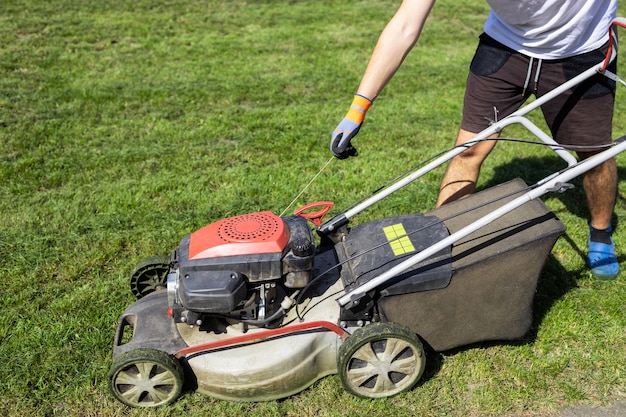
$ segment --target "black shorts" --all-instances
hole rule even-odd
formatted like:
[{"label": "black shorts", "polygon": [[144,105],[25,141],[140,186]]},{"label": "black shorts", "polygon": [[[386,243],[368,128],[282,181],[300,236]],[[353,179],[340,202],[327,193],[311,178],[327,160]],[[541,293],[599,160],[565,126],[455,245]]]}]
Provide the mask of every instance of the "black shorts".
[{"label": "black shorts", "polygon": [[[495,118],[501,119],[516,111],[531,95],[540,97],[589,68],[603,61],[606,55],[606,47],[591,52],[568,58],[555,60],[542,60],[538,77],[536,75],[539,61],[528,57],[505,46],[483,33],[470,67],[465,95],[461,128],[472,133],[477,133],[487,128]],[[565,147],[572,145],[572,150],[581,151],[594,151],[599,146],[610,144],[612,140],[612,122],[616,83],[599,73],[544,104],[541,108],[546,121],[554,139]],[[616,59],[607,68],[610,72],[616,73]]]}]

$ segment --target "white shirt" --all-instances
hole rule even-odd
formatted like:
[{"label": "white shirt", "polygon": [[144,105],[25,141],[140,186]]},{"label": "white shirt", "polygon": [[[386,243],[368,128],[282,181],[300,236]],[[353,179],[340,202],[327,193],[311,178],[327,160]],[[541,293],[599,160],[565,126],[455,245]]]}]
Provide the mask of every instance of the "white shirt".
[{"label": "white shirt", "polygon": [[501,43],[519,52],[536,58],[549,59],[563,58],[594,50],[600,47],[608,41],[608,31],[611,23],[616,15],[618,0],[499,0],[486,0],[492,9],[484,25],[484,32]]}]

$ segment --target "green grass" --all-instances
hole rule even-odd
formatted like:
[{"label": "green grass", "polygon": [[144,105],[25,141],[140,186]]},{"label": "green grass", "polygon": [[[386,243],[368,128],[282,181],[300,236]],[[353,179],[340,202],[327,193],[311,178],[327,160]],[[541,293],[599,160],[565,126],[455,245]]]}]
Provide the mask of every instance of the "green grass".
[{"label": "green grass", "polygon": [[[197,393],[187,393],[172,406],[156,410],[130,410],[113,400],[105,386],[117,318],[132,301],[127,280],[134,264],[145,256],[169,253],[184,235],[223,217],[263,210],[282,211],[329,158],[328,137],[347,109],[380,30],[398,6],[396,1],[156,1],[5,0],[0,18],[0,243],[2,289],[0,321],[0,414],[11,416],[120,416],[124,415],[301,416],[368,415],[479,416],[522,413],[537,414],[576,404],[602,404],[626,398],[626,288],[624,275],[609,283],[591,279],[584,265],[587,214],[581,188],[545,200],[569,228],[556,245],[538,284],[533,329],[522,341],[472,346],[429,356],[425,379],[411,392],[386,400],[359,400],[346,393],[335,375],[288,399],[256,404],[217,401]],[[465,74],[487,9],[481,2],[442,0],[437,4],[418,45],[368,115],[366,124],[355,143],[362,156],[345,161],[334,161],[296,203],[334,199],[337,214],[395,176],[451,145],[459,123]],[[545,149],[533,146],[505,143],[486,161],[480,184],[482,188],[519,176],[534,182],[561,164]],[[414,211],[425,211],[433,207],[441,173],[436,171],[362,215],[356,222]],[[626,132],[626,108],[620,91],[615,120],[616,137]],[[626,215],[626,185],[621,181],[616,220]],[[623,260],[626,238],[621,226],[615,236]],[[510,128],[507,136],[528,137],[521,129]],[[623,168],[626,156],[617,158]]]}]

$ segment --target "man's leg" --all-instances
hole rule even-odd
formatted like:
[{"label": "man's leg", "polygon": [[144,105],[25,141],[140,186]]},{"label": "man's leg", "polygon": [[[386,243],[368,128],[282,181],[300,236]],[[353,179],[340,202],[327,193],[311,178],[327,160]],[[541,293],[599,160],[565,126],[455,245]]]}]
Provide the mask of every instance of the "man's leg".
[{"label": "man's leg", "polygon": [[[617,192],[617,167],[614,159],[609,159],[586,173],[583,179],[583,187],[586,195],[591,218],[590,225],[590,236],[588,240],[588,264],[594,276],[601,279],[613,279],[619,274],[619,266],[615,251],[614,243],[611,236],[612,228],[611,223]],[[593,154],[579,154],[580,158],[586,158]]]},{"label": "man's leg", "polygon": [[[557,142],[566,146],[571,144],[573,149],[581,149],[578,153],[580,160],[589,157],[612,144],[612,120],[614,107],[615,83],[601,74],[596,75],[574,88],[552,99],[541,107],[554,138]],[[617,184],[617,171],[615,161],[609,160],[586,173],[583,178],[583,186],[586,196],[590,215],[587,264],[595,277],[604,279],[615,278],[619,272],[619,266],[611,234],[612,230],[611,223],[616,196]],[[604,60],[609,44],[599,49],[563,60],[551,61],[543,61],[537,96],[542,96],[596,63]],[[616,72],[616,60],[609,64],[609,71]]]},{"label": "man's leg", "polygon": [[[528,99],[523,93],[524,82],[527,76],[530,59],[497,42],[485,34],[481,34],[478,47],[471,62],[464,97],[462,118],[456,144],[461,145],[473,139],[477,132],[481,132],[488,128],[493,121],[503,118],[517,110]],[[437,202],[437,206],[462,198],[471,194],[475,189],[482,163],[495,146],[495,141],[483,140],[452,159],[443,177]]]},{"label": "man's leg", "polygon": [[[454,201],[472,194],[476,186],[482,163],[494,147],[496,142],[495,141],[485,140],[475,145],[453,158],[450,162],[443,177],[437,202],[437,207],[450,202]],[[477,134],[461,129],[458,135],[456,144],[460,145],[467,142]],[[494,135],[493,138],[497,138],[498,135]]]},{"label": "man's leg", "polygon": [[[611,220],[613,213],[616,196],[617,184],[617,167],[614,159],[610,159],[586,173],[583,179],[583,187],[586,195],[591,218],[591,225],[594,229],[603,230],[608,228],[611,224]],[[583,159],[589,157],[591,154],[578,154]]]}]

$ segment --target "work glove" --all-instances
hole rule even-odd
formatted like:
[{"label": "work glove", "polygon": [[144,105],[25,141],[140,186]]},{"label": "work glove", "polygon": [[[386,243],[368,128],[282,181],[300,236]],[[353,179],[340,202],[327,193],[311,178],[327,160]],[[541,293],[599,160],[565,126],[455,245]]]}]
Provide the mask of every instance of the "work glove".
[{"label": "work glove", "polygon": [[358,151],[351,145],[351,139],[358,133],[363,122],[367,111],[372,104],[372,100],[360,94],[356,94],[353,101],[350,109],[344,118],[333,132],[330,145],[330,149],[334,156],[340,159],[345,159],[351,156],[358,156]]}]

